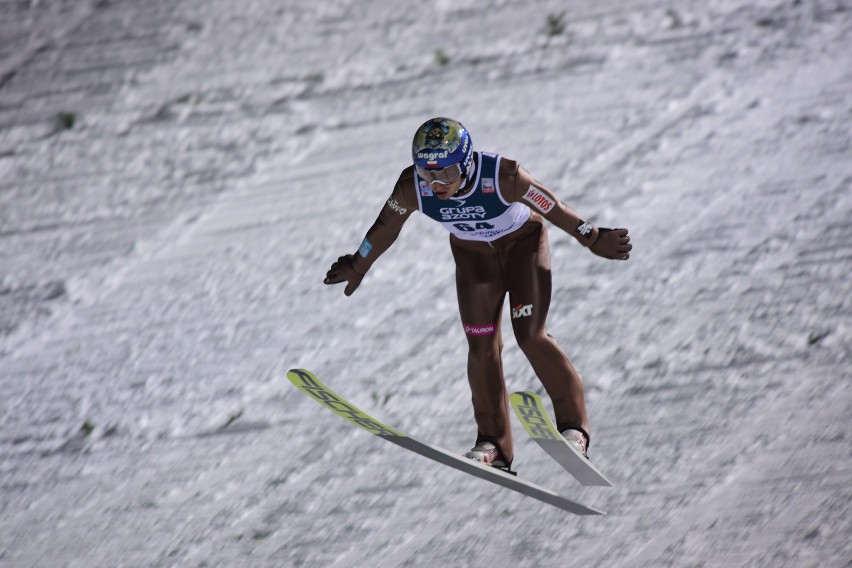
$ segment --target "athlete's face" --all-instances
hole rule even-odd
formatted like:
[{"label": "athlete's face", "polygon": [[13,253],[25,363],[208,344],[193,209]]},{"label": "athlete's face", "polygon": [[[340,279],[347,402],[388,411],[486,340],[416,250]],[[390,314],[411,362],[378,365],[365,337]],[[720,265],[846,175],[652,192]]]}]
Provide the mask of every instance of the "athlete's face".
[{"label": "athlete's face", "polygon": [[441,200],[447,200],[457,193],[460,188],[463,180],[459,178],[448,184],[443,184],[437,181],[430,182],[430,187],[436,197]]},{"label": "athlete's face", "polygon": [[454,164],[440,169],[429,169],[416,166],[417,172],[421,179],[427,182],[435,195],[440,199],[445,200],[453,196],[458,190],[462,183],[462,169],[461,164]]}]

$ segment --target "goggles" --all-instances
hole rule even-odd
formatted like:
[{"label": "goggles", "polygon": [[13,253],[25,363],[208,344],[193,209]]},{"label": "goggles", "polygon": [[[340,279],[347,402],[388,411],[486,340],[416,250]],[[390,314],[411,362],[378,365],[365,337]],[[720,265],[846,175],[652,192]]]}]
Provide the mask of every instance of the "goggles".
[{"label": "goggles", "polygon": [[416,169],[418,175],[429,184],[436,182],[443,185],[450,185],[461,177],[462,170],[460,164],[454,164],[441,169],[427,169],[417,166]]}]

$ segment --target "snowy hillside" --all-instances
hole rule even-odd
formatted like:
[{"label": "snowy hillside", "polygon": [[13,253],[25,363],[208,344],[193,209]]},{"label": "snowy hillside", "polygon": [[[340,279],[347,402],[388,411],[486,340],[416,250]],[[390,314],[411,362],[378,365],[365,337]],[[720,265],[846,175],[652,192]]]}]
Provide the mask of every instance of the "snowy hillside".
[{"label": "snowy hillside", "polygon": [[[852,559],[852,441],[848,432],[852,394],[852,6],[847,0],[578,1],[344,2],[63,1],[5,3],[0,24],[0,566],[379,566],[846,567]],[[434,114],[463,120],[477,147],[513,157],[598,226],[628,226],[635,248],[627,264],[603,261],[551,226],[554,290],[548,327],[584,376],[593,431],[592,460],[617,484],[613,489],[580,487],[516,427],[516,467],[523,477],[609,512],[606,517],[580,518],[438,465],[361,432],[310,401],[285,379],[287,369],[304,366],[372,415],[419,438],[463,453],[476,438],[466,378],[466,345],[456,306],[452,259],[444,229],[416,214],[351,298],[321,282],[332,260],[355,250],[406,164],[414,128]],[[511,390],[542,390],[514,341],[506,318],[504,362]]]}]

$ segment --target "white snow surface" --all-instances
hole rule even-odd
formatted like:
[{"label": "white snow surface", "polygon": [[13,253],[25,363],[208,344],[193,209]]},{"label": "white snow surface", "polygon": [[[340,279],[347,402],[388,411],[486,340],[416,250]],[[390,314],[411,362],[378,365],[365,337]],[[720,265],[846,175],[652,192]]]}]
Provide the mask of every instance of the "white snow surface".
[{"label": "white snow surface", "polygon": [[[0,41],[0,567],[191,566],[847,567],[852,561],[852,356],[852,4],[845,0],[561,1],[302,2],[273,0],[5,2]],[[591,457],[617,487],[583,489],[530,441],[516,422],[516,469],[530,480],[609,512],[606,517],[580,518],[431,462],[353,428],[295,390],[285,378],[288,368],[306,367],[365,411],[418,438],[464,453],[476,436],[465,375],[466,344],[457,313],[452,261],[444,229],[416,215],[351,298],[321,282],[332,260],[355,250],[409,159],[410,138],[420,122],[436,114],[457,117],[471,130],[475,146],[517,159],[572,207],[600,226],[628,226],[635,248],[628,263],[605,262],[551,226],[554,289],[548,327],[584,376],[593,431]],[[505,368],[510,390],[542,390],[505,322]]]}]

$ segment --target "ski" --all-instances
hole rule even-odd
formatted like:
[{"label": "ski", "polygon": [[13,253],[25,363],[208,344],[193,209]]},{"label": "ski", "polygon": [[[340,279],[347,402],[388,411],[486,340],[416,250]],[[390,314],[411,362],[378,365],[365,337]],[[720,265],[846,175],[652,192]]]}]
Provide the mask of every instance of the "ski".
[{"label": "ski", "polygon": [[548,416],[540,397],[533,392],[515,392],[510,397],[510,403],[523,426],[527,432],[538,445],[584,486],[612,486],[611,482],[583,455],[567,443]]},{"label": "ski", "polygon": [[344,419],[374,435],[437,462],[514,491],[574,514],[581,515],[604,515],[604,512],[567,498],[552,491],[492,467],[487,466],[434,445],[419,441],[401,432],[382,423],[356,407],[324,385],[312,372],[302,369],[292,369],[287,374],[289,380],[304,393],[325,407]]}]

